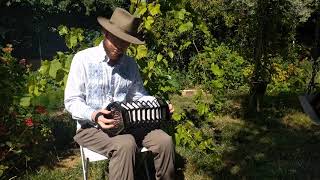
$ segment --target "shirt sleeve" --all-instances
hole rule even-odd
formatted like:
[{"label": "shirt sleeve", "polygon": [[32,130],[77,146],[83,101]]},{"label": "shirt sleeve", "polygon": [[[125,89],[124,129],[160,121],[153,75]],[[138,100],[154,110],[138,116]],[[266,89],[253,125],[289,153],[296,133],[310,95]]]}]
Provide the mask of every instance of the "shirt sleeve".
[{"label": "shirt sleeve", "polygon": [[96,110],[92,108],[86,104],[85,97],[85,71],[84,66],[80,55],[76,54],[73,59],[71,65],[65,90],[64,95],[64,104],[67,111],[72,115],[73,119],[80,120],[91,120],[91,115]]},{"label": "shirt sleeve", "polygon": [[136,63],[135,62],[132,66],[133,73],[132,73],[134,78],[133,79],[133,83],[130,88],[128,92],[126,100],[130,102],[131,101],[144,101],[148,100],[151,101],[155,99],[154,97],[149,95],[147,91],[145,89],[143,85],[143,82],[140,75],[138,67]]}]

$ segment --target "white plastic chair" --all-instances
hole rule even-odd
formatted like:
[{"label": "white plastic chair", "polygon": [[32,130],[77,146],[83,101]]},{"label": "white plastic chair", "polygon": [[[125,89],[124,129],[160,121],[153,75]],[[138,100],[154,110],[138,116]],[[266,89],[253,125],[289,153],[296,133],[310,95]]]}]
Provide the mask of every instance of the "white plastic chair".
[{"label": "white plastic chair", "polygon": [[[88,178],[89,162],[93,162],[97,161],[108,160],[108,158],[107,157],[90,150],[84,147],[80,146],[81,160],[82,160],[83,178],[85,180],[89,179]],[[147,161],[145,157],[144,159],[144,164],[146,173],[148,180],[152,179],[150,177],[150,176],[147,164]],[[140,152],[143,153],[149,151],[147,148],[144,147],[140,149]]]}]

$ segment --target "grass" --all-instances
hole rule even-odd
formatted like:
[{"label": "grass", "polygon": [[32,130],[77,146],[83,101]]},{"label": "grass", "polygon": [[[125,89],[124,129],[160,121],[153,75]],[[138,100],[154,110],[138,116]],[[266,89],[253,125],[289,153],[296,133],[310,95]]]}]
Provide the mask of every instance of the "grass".
[{"label": "grass", "polygon": [[[290,96],[282,97],[274,97],[270,96],[265,98],[265,106],[262,113],[248,117],[243,105],[244,97],[235,97],[224,104],[223,111],[216,117],[211,120],[216,133],[213,137],[220,137],[216,141],[218,161],[210,163],[208,156],[198,155],[194,152],[188,153],[186,149],[181,148],[178,152],[190,162],[200,174],[204,177],[208,176],[213,179],[314,179],[320,179],[320,172],[317,167],[320,165],[320,153],[317,151],[320,147],[320,127],[314,123],[303,113],[298,101],[297,97]],[[194,108],[195,106],[184,102],[180,103],[182,101],[181,97],[177,97],[175,103],[179,104],[180,110],[186,108]]]},{"label": "grass", "polygon": [[[192,151],[187,148],[177,146],[177,159],[176,163],[177,169],[178,179],[196,180],[223,179],[320,179],[320,151],[320,126],[312,122],[308,116],[304,114],[299,104],[297,96],[267,96],[264,100],[264,107],[261,113],[253,115],[245,111],[245,96],[234,96],[226,101],[220,114],[209,120],[212,129],[214,133],[212,135],[215,140],[216,148],[215,153],[207,154]],[[20,179],[38,180],[43,179],[82,179],[82,174],[80,160],[80,155],[77,153],[66,156],[52,166],[44,166],[37,170],[30,171]],[[192,97],[173,96],[172,101],[175,106],[176,111],[190,110],[195,108]],[[99,164],[92,165],[90,173],[92,179],[103,179],[105,164]]]}]

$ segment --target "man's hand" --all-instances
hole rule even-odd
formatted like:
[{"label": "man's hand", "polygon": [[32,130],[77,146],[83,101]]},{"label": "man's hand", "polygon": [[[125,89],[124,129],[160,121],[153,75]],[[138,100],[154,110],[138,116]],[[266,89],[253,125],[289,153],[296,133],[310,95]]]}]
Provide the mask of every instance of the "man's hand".
[{"label": "man's hand", "polygon": [[[105,110],[106,109],[103,109],[93,112],[91,117],[93,121],[94,121],[98,124],[99,124],[102,129],[109,129],[114,127],[116,122],[117,121],[112,118],[107,118],[106,119],[104,115],[108,116],[109,115],[111,117],[111,111]],[[95,119],[98,113],[102,114],[96,119]]]},{"label": "man's hand", "polygon": [[170,103],[168,106],[170,113],[171,114],[173,114],[174,110],[174,108],[172,104]]}]

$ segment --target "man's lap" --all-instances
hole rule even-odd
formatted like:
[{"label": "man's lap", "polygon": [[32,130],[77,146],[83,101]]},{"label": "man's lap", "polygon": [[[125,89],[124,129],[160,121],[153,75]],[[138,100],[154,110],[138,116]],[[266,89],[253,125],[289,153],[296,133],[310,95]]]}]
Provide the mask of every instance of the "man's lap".
[{"label": "man's lap", "polygon": [[[111,153],[120,149],[118,148],[123,148],[123,146],[134,147],[139,147],[143,146],[147,148],[152,151],[158,151],[159,145],[163,144],[163,146],[172,146],[172,138],[167,133],[160,129],[150,130],[152,131],[146,131],[143,129],[137,129],[131,132],[131,134],[125,134],[119,135],[112,137],[110,137],[105,133],[102,130],[91,127],[92,128],[79,129],[73,139],[80,145],[101,154],[103,154],[109,157],[113,154]],[[158,153],[160,152],[153,152]]]}]

